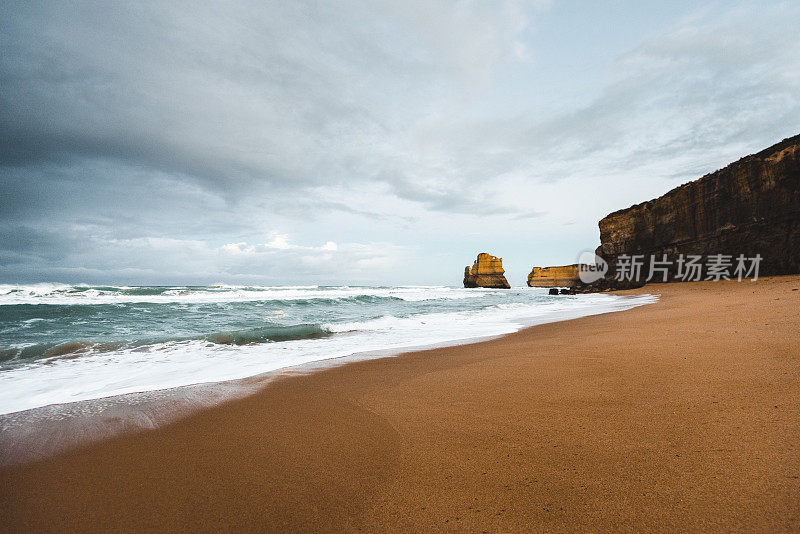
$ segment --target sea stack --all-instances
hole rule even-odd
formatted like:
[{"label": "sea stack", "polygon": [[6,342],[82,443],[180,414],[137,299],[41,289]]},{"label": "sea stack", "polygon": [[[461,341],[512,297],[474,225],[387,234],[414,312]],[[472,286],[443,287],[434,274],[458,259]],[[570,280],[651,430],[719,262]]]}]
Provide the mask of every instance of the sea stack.
[{"label": "sea stack", "polygon": [[479,253],[472,267],[466,266],[463,283],[465,288],[472,288],[479,287],[488,288],[509,289],[510,286],[504,275],[504,270],[502,266],[502,259],[491,255],[487,253]]},{"label": "sea stack", "polygon": [[526,280],[529,287],[543,287],[547,288],[560,287],[572,287],[579,283],[578,264],[572,264],[574,265],[546,267],[534,267]]}]

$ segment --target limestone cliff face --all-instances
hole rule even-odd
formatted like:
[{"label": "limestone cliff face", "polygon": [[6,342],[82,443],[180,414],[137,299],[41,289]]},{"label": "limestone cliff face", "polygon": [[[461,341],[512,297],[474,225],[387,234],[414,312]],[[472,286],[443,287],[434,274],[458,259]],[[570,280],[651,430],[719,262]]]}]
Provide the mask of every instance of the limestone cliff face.
[{"label": "limestone cliff face", "polygon": [[610,214],[599,222],[601,243],[596,252],[610,263],[609,275],[613,275],[619,254],[668,255],[669,260],[680,254],[712,255],[717,254],[752,257],[761,254],[760,275],[800,273],[800,135],[787,139],[761,152],[746,157],[722,169],[679,187],[656,199]]},{"label": "limestone cliff face", "polygon": [[576,285],[579,281],[578,268],[577,264],[565,266],[541,267],[534,267],[526,280],[529,287],[570,287]]},{"label": "limestone cliff face", "polygon": [[498,258],[487,253],[479,253],[472,267],[466,266],[463,283],[466,288],[482,287],[487,288],[499,288],[508,289],[510,287],[504,275],[504,270],[502,266],[502,258]]}]

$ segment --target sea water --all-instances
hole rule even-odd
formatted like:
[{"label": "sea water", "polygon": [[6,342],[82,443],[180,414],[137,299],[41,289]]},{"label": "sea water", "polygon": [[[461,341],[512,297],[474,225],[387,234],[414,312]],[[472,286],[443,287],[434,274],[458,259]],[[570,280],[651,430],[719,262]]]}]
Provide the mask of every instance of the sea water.
[{"label": "sea water", "polygon": [[627,297],[602,294],[549,296],[543,288],[516,288],[508,290],[472,289],[439,286],[363,287],[339,286],[290,286],[268,287],[223,285],[152,287],[41,284],[24,286],[0,284],[0,415],[43,406],[250,377],[279,369],[358,354],[386,355],[414,348],[459,343],[511,333],[526,326],[625,309],[654,301],[650,295]]}]

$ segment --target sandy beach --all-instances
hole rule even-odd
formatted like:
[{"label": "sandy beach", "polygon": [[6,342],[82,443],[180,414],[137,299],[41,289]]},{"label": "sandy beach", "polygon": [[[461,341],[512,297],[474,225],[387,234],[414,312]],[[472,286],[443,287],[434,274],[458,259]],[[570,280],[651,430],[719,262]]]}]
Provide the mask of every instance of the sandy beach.
[{"label": "sandy beach", "polygon": [[255,395],[206,410],[156,430],[127,435],[36,463],[2,470],[2,530],[7,532],[194,531],[730,531],[789,532],[800,527],[800,275],[745,281],[649,285],[635,292],[660,294],[660,302],[626,311],[534,327],[492,341],[347,364],[320,372],[277,380]]}]

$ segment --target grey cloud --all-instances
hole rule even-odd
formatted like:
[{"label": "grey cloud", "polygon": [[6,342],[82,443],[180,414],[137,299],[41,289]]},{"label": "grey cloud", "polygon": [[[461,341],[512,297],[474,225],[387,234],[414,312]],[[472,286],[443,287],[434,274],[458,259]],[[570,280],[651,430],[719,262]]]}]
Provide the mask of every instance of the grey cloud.
[{"label": "grey cloud", "polygon": [[[371,179],[394,154],[397,137],[448,93],[452,75],[429,46],[456,53],[467,49],[484,51],[485,58],[475,57],[467,64],[460,56],[454,59],[456,70],[488,70],[500,51],[494,44],[496,28],[479,18],[462,15],[453,23],[449,6],[440,6],[433,27],[424,27],[414,10],[401,3],[383,2],[372,7],[362,3],[245,2],[224,7],[191,3],[81,3],[73,5],[34,2],[18,5],[2,24],[4,55],[0,65],[3,87],[0,115],[2,159],[4,165],[70,164],[75,159],[119,160],[158,171],[184,175],[229,196],[249,195],[256,188],[301,188]],[[476,32],[482,35],[480,49],[473,43]],[[449,28],[443,41],[439,24]]]},{"label": "grey cloud", "polygon": [[800,22],[800,9],[787,4],[774,9],[757,11],[752,5],[712,13],[683,22],[666,33],[652,38],[618,60],[618,77],[595,102],[567,118],[556,118],[545,129],[547,136],[573,145],[575,155],[601,153],[610,164],[616,167],[672,158],[702,158],[710,164],[727,162],[732,155],[743,150],[755,150],[795,133],[800,115],[800,79],[785,76],[792,66],[800,66],[800,42],[786,38]]},{"label": "grey cloud", "polygon": [[[571,179],[684,181],[796,132],[800,112],[800,44],[793,36],[800,21],[800,9],[788,3],[764,9],[725,6],[684,20],[618,58],[604,86],[578,107],[535,116],[521,103],[494,114],[491,88],[500,67],[522,77],[537,65],[525,62],[525,36],[537,8],[513,0],[497,3],[382,0],[377,2],[242,2],[219,5],[184,2],[6,3],[0,22],[0,255],[5,279],[83,278],[154,279],[166,271],[191,276],[191,263],[209,276],[260,277],[277,262],[272,252],[226,267],[211,260],[220,244],[252,240],[275,228],[322,221],[324,232],[365,233],[360,227],[379,228],[387,236],[374,242],[394,240],[400,227],[436,233],[428,221],[451,226],[480,217],[522,225],[532,217],[561,228],[574,193],[558,185]],[[334,267],[284,251],[287,261],[304,261],[301,276],[313,277]],[[534,188],[545,185],[564,201],[543,206]],[[151,239],[175,239],[175,253],[157,247]],[[380,248],[364,246],[376,259]]]},{"label": "grey cloud", "polygon": [[8,266],[23,263],[35,263],[50,262],[59,260],[65,248],[70,248],[73,252],[81,250],[84,244],[80,238],[73,238],[65,241],[64,236],[58,232],[33,228],[22,225],[0,227],[0,242],[4,243],[4,248],[0,252],[0,266]]},{"label": "grey cloud", "polygon": [[788,38],[800,23],[800,8],[787,4],[756,12],[752,5],[685,20],[661,35],[653,37],[617,60],[609,83],[585,106],[539,118],[522,113],[510,118],[475,122],[461,121],[443,125],[439,137],[447,142],[453,172],[465,182],[479,184],[483,178],[517,172],[541,183],[553,183],[568,177],[587,173],[602,174],[626,172],[658,162],[669,162],[671,166],[686,169],[680,173],[685,181],[696,177],[751,151],[757,150],[797,132],[800,121],[800,78],[794,74],[800,70],[800,41]]}]

